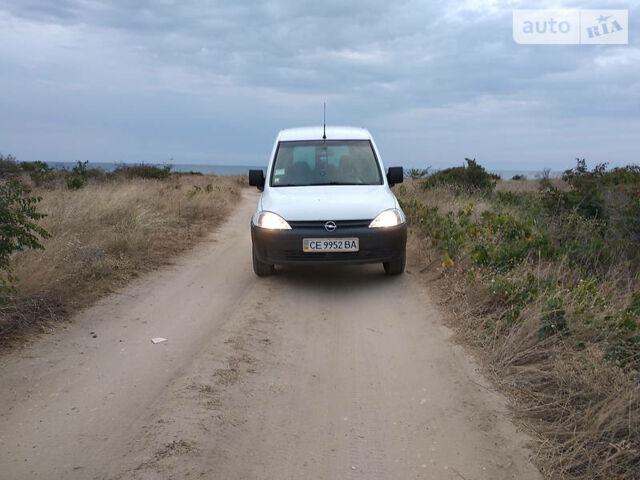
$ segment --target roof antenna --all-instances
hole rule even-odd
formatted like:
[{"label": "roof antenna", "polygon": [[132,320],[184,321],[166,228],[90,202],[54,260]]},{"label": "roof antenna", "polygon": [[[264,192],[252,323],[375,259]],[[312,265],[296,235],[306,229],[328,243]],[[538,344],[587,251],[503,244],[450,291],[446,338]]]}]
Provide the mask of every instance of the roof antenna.
[{"label": "roof antenna", "polygon": [[326,140],[326,102],[324,102],[323,105],[323,140]]}]

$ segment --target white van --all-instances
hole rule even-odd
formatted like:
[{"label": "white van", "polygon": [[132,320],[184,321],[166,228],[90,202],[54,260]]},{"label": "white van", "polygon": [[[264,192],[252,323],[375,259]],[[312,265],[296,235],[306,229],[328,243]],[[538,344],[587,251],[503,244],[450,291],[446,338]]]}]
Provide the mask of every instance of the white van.
[{"label": "white van", "polygon": [[251,223],[254,271],[259,277],[273,273],[275,264],[362,263],[382,263],[387,274],[401,274],[405,269],[407,228],[404,214],[389,187],[403,181],[403,167],[391,167],[386,174],[375,143],[368,130],[349,127],[308,127],[283,130],[278,134],[265,175],[262,170],[250,170],[248,183],[263,191]]}]

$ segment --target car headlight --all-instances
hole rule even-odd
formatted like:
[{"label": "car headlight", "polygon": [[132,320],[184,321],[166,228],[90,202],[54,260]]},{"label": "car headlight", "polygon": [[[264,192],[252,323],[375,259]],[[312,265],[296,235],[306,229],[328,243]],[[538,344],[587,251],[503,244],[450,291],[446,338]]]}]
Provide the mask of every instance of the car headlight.
[{"label": "car headlight", "polygon": [[369,228],[381,228],[397,226],[405,223],[405,218],[403,213],[400,209],[392,208],[394,209],[389,209],[382,212],[370,223]]},{"label": "car headlight", "polygon": [[280,216],[272,212],[264,211],[259,214],[258,219],[256,225],[262,228],[276,230],[290,230],[291,228],[289,224]]}]

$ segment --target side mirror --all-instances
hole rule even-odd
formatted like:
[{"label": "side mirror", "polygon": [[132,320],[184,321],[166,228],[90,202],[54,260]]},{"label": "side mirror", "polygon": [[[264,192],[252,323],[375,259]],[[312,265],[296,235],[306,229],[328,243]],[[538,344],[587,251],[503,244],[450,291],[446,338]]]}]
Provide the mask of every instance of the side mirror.
[{"label": "side mirror", "polygon": [[404,178],[403,167],[390,167],[388,170],[387,177],[388,183],[390,187],[396,185],[394,184],[402,183]]},{"label": "side mirror", "polygon": [[257,189],[263,192],[265,183],[265,178],[263,170],[249,170],[249,185],[259,188]]}]

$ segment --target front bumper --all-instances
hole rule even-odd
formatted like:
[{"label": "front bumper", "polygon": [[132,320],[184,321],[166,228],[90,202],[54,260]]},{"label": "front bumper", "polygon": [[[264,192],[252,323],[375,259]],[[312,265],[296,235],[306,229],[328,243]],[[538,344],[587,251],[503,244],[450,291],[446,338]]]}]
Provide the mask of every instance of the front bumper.
[{"label": "front bumper", "polygon": [[[387,262],[405,254],[407,234],[406,224],[393,227],[374,229],[360,226],[356,227],[340,227],[335,231],[331,232],[315,227],[308,226],[294,227],[290,230],[270,230],[257,227],[252,222],[251,233],[254,250],[259,260],[265,263],[273,264],[359,264]],[[347,238],[354,237],[359,238],[359,252],[302,252],[303,238]]]}]

